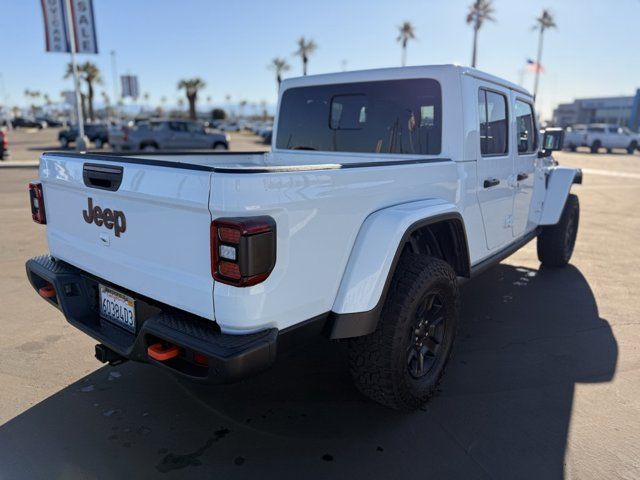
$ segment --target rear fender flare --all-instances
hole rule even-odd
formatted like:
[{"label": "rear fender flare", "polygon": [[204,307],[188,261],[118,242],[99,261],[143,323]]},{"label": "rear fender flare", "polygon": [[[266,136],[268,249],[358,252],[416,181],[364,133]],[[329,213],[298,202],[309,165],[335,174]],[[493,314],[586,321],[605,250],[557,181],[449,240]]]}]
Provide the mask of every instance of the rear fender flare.
[{"label": "rear fender flare", "polygon": [[388,287],[404,245],[411,233],[424,226],[446,220],[455,219],[461,223],[466,259],[466,264],[462,267],[468,275],[468,249],[462,216],[454,205],[439,199],[429,199],[389,207],[375,212],[368,216],[361,227],[356,239],[335,300],[327,327],[327,333],[330,338],[347,338],[365,335],[374,331],[382,308]]}]

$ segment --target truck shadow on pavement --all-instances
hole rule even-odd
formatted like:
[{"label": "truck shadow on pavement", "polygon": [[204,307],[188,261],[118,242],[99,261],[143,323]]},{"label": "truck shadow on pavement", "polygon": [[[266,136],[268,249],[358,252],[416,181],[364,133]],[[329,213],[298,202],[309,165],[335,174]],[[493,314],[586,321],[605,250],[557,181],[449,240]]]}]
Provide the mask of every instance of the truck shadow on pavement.
[{"label": "truck shadow on pavement", "polygon": [[438,394],[424,410],[407,415],[389,410],[363,399],[351,384],[343,342],[317,341],[280,357],[272,369],[259,376],[234,385],[209,387],[182,382],[150,366],[129,363],[116,367],[104,367],[55,394],[0,427],[0,477],[13,478],[305,478],[563,478],[565,453],[576,383],[610,382],[617,363],[617,344],[607,321],[599,317],[597,306],[587,281],[575,267],[540,271],[500,264],[462,288],[462,320],[455,353]]}]

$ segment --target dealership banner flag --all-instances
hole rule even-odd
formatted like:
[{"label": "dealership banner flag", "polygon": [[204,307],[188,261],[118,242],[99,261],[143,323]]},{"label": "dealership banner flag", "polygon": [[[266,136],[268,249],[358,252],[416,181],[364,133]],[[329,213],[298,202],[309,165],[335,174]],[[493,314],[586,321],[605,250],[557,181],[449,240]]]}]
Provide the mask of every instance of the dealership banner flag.
[{"label": "dealership banner flag", "polygon": [[67,24],[64,5],[65,0],[41,0],[43,12],[45,31],[46,52],[61,52],[66,53],[70,52],[70,47],[68,41],[67,28]]},{"label": "dealership banner flag", "polygon": [[98,52],[94,14],[92,0],[70,0],[71,10],[71,16],[74,28],[76,53],[97,54]]},{"label": "dealership banner flag", "polygon": [[[45,30],[46,52],[61,52],[70,53],[69,37],[73,40],[76,53],[94,54],[98,52],[93,5],[92,0],[41,0],[43,11]],[[72,31],[70,36],[67,27],[69,14],[71,19]],[[67,1],[70,7],[70,12],[67,11]]]},{"label": "dealership banner flag", "polygon": [[138,98],[139,94],[138,80],[137,76],[133,75],[122,75],[121,78],[121,94],[123,98],[126,97]]}]

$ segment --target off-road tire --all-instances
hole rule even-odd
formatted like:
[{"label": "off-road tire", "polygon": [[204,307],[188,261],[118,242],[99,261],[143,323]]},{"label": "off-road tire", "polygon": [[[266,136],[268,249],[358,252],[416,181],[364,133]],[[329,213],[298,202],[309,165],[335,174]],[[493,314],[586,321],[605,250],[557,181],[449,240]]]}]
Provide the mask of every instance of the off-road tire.
[{"label": "off-road tire", "polygon": [[[364,395],[381,404],[394,409],[408,411],[416,409],[425,404],[434,393],[441,379],[452,350],[458,323],[458,287],[456,273],[449,264],[437,258],[409,253],[404,253],[400,260],[390,286],[377,329],[371,334],[350,340],[349,347],[350,370],[356,386]],[[418,309],[424,305],[424,300],[435,294],[441,299],[442,309],[438,311],[437,317],[443,316],[444,326],[441,342],[431,368],[423,377],[415,378],[410,372],[408,352],[412,345]]]},{"label": "off-road tire", "polygon": [[568,264],[573,252],[578,231],[580,210],[578,196],[573,194],[569,194],[559,221],[556,225],[545,226],[537,239],[537,252],[538,258],[543,266],[554,267],[562,267]]},{"label": "off-road tire", "polygon": [[591,153],[598,153],[601,146],[601,142],[598,140],[597,140],[593,142],[590,148]]}]

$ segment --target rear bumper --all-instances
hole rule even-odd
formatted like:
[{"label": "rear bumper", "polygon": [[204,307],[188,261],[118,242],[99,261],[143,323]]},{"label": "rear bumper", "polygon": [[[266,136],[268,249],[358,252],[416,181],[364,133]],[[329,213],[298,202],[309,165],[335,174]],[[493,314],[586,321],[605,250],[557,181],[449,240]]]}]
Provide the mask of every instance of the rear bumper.
[{"label": "rear bumper", "polygon": [[[126,359],[154,364],[195,381],[210,383],[230,383],[259,372],[269,367],[275,359],[278,329],[270,329],[247,335],[230,335],[221,333],[214,322],[163,305],[116,286],[111,286],[136,299],[136,332],[132,333],[100,317],[98,306],[98,284],[111,285],[109,283],[86,273],[64,262],[55,260],[49,254],[28,259],[26,266],[27,275],[36,292],[48,285],[52,285],[56,294],[44,299],[62,311],[68,322]],[[181,352],[177,357],[161,362],[149,357],[147,347],[159,342],[178,346]],[[194,354],[199,354],[200,361],[196,363]],[[201,355],[207,358],[206,365],[203,364]]]}]

